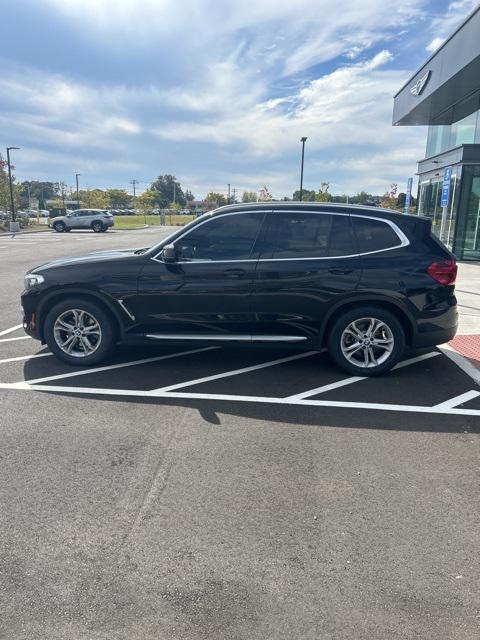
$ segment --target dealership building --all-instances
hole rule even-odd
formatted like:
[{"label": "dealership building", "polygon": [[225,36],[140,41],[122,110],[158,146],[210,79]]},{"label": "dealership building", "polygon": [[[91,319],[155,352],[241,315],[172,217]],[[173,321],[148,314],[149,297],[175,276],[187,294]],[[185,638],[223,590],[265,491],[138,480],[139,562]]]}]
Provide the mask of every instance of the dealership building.
[{"label": "dealership building", "polygon": [[434,232],[461,260],[480,260],[480,6],[467,19],[443,44],[399,91],[394,100],[393,124],[399,126],[428,125],[428,131],[425,158],[418,163],[419,184],[418,189],[418,214],[431,218]]}]

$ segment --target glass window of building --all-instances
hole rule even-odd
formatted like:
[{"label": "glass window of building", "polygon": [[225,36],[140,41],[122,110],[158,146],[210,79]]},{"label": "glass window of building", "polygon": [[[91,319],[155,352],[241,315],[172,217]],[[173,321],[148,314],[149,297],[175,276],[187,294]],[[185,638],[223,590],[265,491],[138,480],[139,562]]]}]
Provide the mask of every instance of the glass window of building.
[{"label": "glass window of building", "polygon": [[436,155],[464,144],[472,144],[480,142],[480,110],[478,110],[457,121],[449,125],[433,125],[429,126],[427,137],[426,157],[430,157]]}]

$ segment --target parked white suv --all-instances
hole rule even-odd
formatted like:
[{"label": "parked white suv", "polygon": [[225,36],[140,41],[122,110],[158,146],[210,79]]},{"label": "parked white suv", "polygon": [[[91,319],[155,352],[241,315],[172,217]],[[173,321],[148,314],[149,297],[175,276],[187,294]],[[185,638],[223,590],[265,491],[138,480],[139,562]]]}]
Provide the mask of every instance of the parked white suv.
[{"label": "parked white suv", "polygon": [[49,226],[58,232],[68,232],[72,229],[90,229],[97,233],[106,231],[114,225],[114,220],[113,215],[101,209],[77,209],[79,210],[71,211],[64,216],[55,217],[49,222]]}]

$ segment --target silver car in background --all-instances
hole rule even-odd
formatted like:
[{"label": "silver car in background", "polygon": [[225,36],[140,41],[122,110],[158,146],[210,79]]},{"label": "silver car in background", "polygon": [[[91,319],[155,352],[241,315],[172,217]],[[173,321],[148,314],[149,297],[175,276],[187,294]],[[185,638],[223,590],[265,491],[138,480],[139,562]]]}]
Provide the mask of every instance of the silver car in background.
[{"label": "silver car in background", "polygon": [[50,219],[49,226],[58,232],[68,232],[73,229],[90,229],[97,233],[106,231],[115,224],[112,214],[102,209],[79,209],[77,210],[68,212],[65,216],[60,216]]}]

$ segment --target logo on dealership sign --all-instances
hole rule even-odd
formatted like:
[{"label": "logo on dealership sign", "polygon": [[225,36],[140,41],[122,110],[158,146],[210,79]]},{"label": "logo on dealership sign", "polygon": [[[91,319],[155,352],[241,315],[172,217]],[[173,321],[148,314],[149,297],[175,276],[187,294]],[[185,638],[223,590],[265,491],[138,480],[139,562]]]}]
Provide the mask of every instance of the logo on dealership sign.
[{"label": "logo on dealership sign", "polygon": [[431,70],[428,70],[422,77],[418,79],[415,83],[410,89],[410,93],[415,96],[417,96],[421,94],[424,88],[428,81],[431,74]]}]

